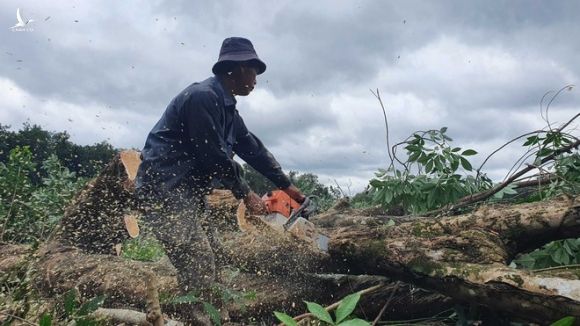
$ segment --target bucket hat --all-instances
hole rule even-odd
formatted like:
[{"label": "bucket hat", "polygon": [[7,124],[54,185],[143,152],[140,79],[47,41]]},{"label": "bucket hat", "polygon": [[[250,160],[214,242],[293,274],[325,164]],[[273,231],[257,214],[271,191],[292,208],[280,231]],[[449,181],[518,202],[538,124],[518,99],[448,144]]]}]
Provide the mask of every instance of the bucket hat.
[{"label": "bucket hat", "polygon": [[224,71],[224,69],[229,67],[234,62],[243,62],[252,61],[255,65],[257,69],[257,74],[262,74],[266,69],[266,65],[258,56],[250,40],[240,37],[231,37],[224,40],[221,47],[218,60],[213,66],[212,70],[214,74],[217,74]]}]

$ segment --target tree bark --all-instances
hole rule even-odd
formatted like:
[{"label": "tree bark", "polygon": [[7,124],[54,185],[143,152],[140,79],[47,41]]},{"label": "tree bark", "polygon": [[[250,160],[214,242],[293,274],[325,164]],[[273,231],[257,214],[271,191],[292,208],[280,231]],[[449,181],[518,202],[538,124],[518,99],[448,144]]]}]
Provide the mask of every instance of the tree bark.
[{"label": "tree bark", "polygon": [[336,229],[331,236],[330,255],[350,268],[350,273],[362,273],[389,276],[454,298],[460,301],[473,302],[535,322],[553,321],[568,315],[580,316],[580,281],[576,274],[537,273],[511,268],[507,266],[517,253],[533,249],[553,240],[580,236],[580,206],[578,198],[560,198],[550,201],[510,206],[485,206],[470,214],[437,219],[422,219],[389,227],[361,225]]}]

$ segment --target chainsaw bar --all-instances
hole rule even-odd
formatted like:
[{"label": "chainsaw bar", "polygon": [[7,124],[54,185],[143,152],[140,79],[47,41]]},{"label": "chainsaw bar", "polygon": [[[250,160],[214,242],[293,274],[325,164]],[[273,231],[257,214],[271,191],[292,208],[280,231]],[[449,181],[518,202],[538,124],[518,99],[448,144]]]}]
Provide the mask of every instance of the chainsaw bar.
[{"label": "chainsaw bar", "polygon": [[302,212],[309,206],[311,202],[310,198],[306,197],[304,201],[298,209],[294,210],[288,219],[288,220],[283,226],[286,231],[291,228],[293,224],[297,221],[299,217],[301,217]]}]

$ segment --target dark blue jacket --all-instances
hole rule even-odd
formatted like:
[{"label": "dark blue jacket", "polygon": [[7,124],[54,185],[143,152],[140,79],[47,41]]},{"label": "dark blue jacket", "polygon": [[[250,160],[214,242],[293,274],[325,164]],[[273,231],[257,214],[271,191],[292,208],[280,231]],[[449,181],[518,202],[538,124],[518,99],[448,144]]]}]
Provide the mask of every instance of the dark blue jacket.
[{"label": "dark blue jacket", "polygon": [[193,84],[186,88],[171,101],[163,115],[148,135],[142,154],[142,162],[139,168],[136,181],[138,192],[166,197],[177,191],[182,192],[180,196],[193,196],[205,194],[217,183],[221,183],[239,199],[245,197],[250,189],[240,174],[240,166],[233,159],[235,153],[280,188],[288,187],[290,182],[273,156],[256,136],[249,132],[235,107],[236,100],[230,93],[225,91],[218,77],[212,77],[202,82]]}]

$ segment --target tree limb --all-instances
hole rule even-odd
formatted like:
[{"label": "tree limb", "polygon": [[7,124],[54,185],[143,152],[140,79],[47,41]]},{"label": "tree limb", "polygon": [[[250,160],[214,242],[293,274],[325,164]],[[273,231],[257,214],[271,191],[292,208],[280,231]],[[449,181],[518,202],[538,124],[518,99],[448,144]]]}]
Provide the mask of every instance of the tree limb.
[{"label": "tree limb", "polygon": [[153,326],[163,326],[164,324],[163,318],[162,314],[159,300],[158,287],[158,283],[156,277],[153,273],[147,273],[146,277],[147,291],[147,316],[146,314],[147,321],[153,324]]},{"label": "tree limb", "polygon": [[[492,196],[500,191],[516,180],[532,170],[536,169],[536,165],[530,165],[516,173],[506,180],[498,185],[486,191],[466,196],[458,200],[456,204],[446,207],[425,213],[424,215],[433,215],[442,213],[451,210],[465,207],[477,202],[482,201]],[[553,160],[557,156],[563,153],[568,152],[580,146],[580,139],[569,145],[556,150],[551,154],[543,158],[538,165],[542,165],[549,161]]]},{"label": "tree limb", "polygon": [[[140,312],[132,310],[124,309],[117,309],[99,308],[89,316],[99,319],[106,319],[124,323],[137,325],[144,326],[150,326],[154,325],[147,321],[147,314]],[[161,317],[161,325],[170,326],[183,326],[184,324],[178,321],[171,320],[167,320],[163,321]]]}]

